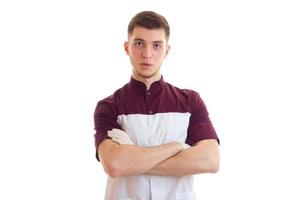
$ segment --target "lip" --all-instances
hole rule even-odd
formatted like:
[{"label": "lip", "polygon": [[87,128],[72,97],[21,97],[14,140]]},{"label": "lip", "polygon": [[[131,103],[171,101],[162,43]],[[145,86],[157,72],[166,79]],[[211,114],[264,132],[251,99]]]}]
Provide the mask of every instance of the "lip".
[{"label": "lip", "polygon": [[147,71],[152,69],[152,67],[153,65],[149,63],[140,63],[141,69],[143,70],[147,70]]},{"label": "lip", "polygon": [[152,64],[148,63],[140,63],[140,65],[147,67],[152,66]]}]

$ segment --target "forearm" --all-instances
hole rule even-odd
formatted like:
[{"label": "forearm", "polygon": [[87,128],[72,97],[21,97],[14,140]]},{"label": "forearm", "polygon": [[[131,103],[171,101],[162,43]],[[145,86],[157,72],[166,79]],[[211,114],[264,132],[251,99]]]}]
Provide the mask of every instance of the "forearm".
[{"label": "forearm", "polygon": [[182,150],[182,146],[176,142],[153,147],[146,148],[133,145],[120,145],[115,143],[110,140],[104,140],[100,145],[98,151],[105,170],[109,175],[113,177],[124,176],[137,175],[144,174],[155,166],[167,159],[173,156]]},{"label": "forearm", "polygon": [[196,174],[203,173],[214,173],[218,171],[219,163],[219,153],[218,149],[215,145],[209,146],[205,144],[197,145],[183,151],[164,161],[157,165],[147,172],[147,174],[166,176],[183,176]]}]

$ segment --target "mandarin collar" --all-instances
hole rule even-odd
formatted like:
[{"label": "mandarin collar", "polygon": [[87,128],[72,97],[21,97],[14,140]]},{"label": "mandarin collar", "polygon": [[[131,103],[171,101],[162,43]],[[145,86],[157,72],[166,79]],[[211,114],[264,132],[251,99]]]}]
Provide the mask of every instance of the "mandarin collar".
[{"label": "mandarin collar", "polygon": [[[139,90],[139,91],[144,93],[148,90],[146,90],[146,86],[145,83],[142,82],[135,79],[131,76],[130,83],[129,83],[131,87],[133,87],[135,89]],[[161,76],[161,79],[152,83],[149,89],[149,91],[150,91],[154,92],[159,91],[165,86],[165,82],[163,78],[163,76]]]}]

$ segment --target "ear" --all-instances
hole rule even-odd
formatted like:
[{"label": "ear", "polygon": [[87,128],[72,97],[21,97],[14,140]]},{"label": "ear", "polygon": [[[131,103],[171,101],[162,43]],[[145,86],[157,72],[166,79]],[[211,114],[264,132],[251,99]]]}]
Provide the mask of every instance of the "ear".
[{"label": "ear", "polygon": [[171,47],[169,46],[171,45],[167,45],[164,58],[166,58],[169,53]]},{"label": "ear", "polygon": [[124,49],[127,55],[129,55],[128,45],[129,47],[129,45],[127,41],[125,41],[124,44]]}]

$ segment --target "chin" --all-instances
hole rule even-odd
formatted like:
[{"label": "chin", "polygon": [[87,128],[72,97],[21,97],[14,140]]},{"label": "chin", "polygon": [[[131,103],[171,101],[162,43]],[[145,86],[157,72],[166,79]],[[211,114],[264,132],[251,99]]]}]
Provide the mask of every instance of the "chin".
[{"label": "chin", "polygon": [[154,77],[158,74],[157,72],[154,72],[150,73],[138,73],[139,76],[145,79],[153,78]]}]

